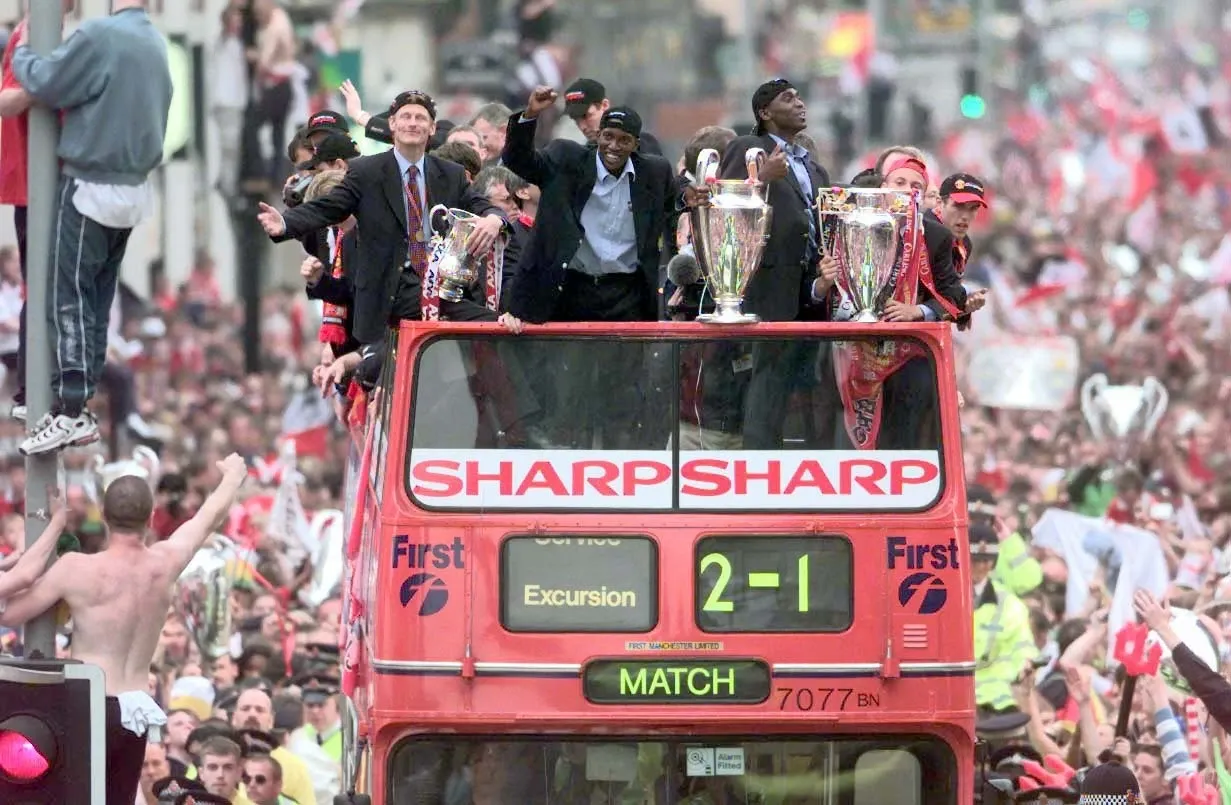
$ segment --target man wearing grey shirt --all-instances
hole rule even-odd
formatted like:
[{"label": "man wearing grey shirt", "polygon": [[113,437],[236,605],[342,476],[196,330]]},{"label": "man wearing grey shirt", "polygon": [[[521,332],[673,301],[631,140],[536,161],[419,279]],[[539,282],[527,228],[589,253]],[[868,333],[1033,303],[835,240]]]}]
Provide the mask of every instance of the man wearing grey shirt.
[{"label": "man wearing grey shirt", "polygon": [[17,80],[36,102],[63,112],[63,131],[58,150],[62,170],[57,191],[47,313],[56,347],[52,380],[53,410],[36,424],[19,449],[26,456],[94,442],[99,438],[97,423],[85,406],[94,394],[105,360],[109,318],[130,231],[151,212],[154,195],[147,176],[161,164],[172,90],[165,42],[148,17],[145,0],[114,0],[111,16],[88,20],[50,55],[42,56],[23,46],[14,53],[12,67]]}]

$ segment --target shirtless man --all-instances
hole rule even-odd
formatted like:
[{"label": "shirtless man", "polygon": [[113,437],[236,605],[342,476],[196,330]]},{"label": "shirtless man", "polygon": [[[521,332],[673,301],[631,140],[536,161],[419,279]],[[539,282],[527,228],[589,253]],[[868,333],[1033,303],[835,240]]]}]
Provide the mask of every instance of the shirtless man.
[{"label": "shirtless man", "polygon": [[249,55],[253,59],[259,94],[258,101],[262,125],[268,124],[271,129],[273,163],[276,168],[271,176],[276,179],[283,175],[280,162],[287,134],[286,128],[293,101],[293,80],[299,68],[296,58],[296,41],[292,20],[276,0],[256,0],[253,7],[257,29],[257,48]]},{"label": "shirtless man", "polygon": [[134,802],[145,752],[147,730],[154,742],[167,718],[147,693],[149,669],[172,597],[172,587],[192,557],[225,518],[248,472],[244,460],[234,453],[217,464],[223,479],[193,518],[179,528],[168,540],[146,547],[145,535],[154,507],[153,493],[145,479],[126,475],[112,482],[103,496],[102,515],[109,537],[106,549],[94,555],[74,553],[63,556],[23,594],[12,599],[0,617],[0,625],[18,625],[50,609],[62,600],[68,604],[73,622],[72,659],[102,668],[106,681],[107,805],[130,805]]}]

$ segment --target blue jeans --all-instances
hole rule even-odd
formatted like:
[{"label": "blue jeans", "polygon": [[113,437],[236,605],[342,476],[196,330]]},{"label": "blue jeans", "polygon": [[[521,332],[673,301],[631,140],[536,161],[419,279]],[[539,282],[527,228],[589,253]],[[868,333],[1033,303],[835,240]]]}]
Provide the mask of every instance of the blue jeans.
[{"label": "blue jeans", "polygon": [[56,359],[52,374],[53,411],[69,416],[78,416],[95,393],[105,363],[109,318],[131,229],[112,229],[79,213],[72,200],[78,184],[73,178],[62,176],[58,187],[47,315],[56,350]]}]

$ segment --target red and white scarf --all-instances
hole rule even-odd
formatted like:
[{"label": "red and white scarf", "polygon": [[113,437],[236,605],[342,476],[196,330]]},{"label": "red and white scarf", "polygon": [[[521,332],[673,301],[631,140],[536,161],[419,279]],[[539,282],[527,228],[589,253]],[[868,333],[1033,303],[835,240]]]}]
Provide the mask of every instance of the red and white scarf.
[{"label": "red and white scarf", "polygon": [[[422,281],[421,312],[424,321],[440,321],[439,285],[441,281],[439,265],[445,253],[448,240],[438,236],[433,238],[427,267]],[[484,303],[489,310],[498,312],[501,292],[503,264],[505,248],[505,236],[501,235],[482,260],[481,268],[484,284]]]},{"label": "red and white scarf", "polygon": [[[319,331],[319,342],[340,346],[346,342],[347,335],[345,325],[348,312],[346,306],[325,302],[323,307],[322,322]],[[344,276],[343,261],[343,242],[344,236],[340,228],[334,226],[334,252],[331,271],[331,276],[335,279],[340,279]]]}]

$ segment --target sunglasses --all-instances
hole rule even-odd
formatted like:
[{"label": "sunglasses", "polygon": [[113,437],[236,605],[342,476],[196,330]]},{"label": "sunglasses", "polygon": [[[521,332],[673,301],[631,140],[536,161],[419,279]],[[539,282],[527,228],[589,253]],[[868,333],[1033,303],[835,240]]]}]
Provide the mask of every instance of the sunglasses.
[{"label": "sunglasses", "polygon": [[242,782],[247,785],[255,784],[259,786],[263,786],[268,782],[268,778],[264,774],[250,775],[246,774],[242,774]]}]

